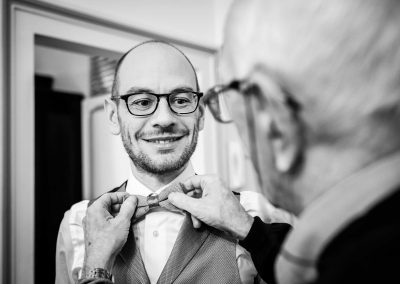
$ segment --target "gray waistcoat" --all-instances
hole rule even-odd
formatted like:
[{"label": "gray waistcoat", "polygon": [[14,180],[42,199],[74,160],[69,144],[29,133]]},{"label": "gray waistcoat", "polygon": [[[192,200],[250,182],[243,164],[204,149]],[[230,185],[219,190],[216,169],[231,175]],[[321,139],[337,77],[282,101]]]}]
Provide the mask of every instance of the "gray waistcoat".
[{"label": "gray waistcoat", "polygon": [[[240,277],[236,260],[236,242],[222,235],[218,231],[204,225],[200,230],[194,229],[191,222],[191,218],[187,215],[185,218],[170,256],[159,278],[157,283],[162,284],[172,283],[181,284],[189,284],[193,283],[206,284],[241,284]],[[112,273],[117,284],[133,283],[138,284],[150,284],[139,249],[135,243],[133,233],[131,228],[127,242],[116,259]],[[125,183],[117,190],[121,191],[125,190]]]}]

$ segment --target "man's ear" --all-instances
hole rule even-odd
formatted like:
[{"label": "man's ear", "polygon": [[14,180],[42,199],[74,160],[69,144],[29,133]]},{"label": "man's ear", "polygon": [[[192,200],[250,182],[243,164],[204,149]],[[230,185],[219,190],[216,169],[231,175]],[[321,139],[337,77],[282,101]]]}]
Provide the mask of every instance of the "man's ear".
[{"label": "man's ear", "polygon": [[267,138],[271,147],[275,168],[282,173],[287,173],[293,170],[296,166],[302,150],[302,142],[301,123],[294,117],[291,109],[283,105],[278,106],[274,105],[268,112],[263,112],[259,121],[266,127]]},{"label": "man's ear", "polygon": [[205,106],[202,100],[199,103],[199,119],[198,117],[199,125],[199,131],[203,130],[204,126],[205,112]]},{"label": "man's ear", "polygon": [[269,147],[276,170],[282,173],[288,173],[296,170],[300,157],[301,159],[303,148],[303,124],[301,120],[298,116],[298,110],[300,106],[296,101],[285,92],[282,89],[275,81],[271,80],[271,76],[261,65],[256,67],[251,77],[253,81],[257,83],[259,95],[262,99],[252,101],[257,104],[252,106],[254,111],[257,115],[254,122],[260,127],[261,135],[266,135],[257,143],[260,143],[267,138]]},{"label": "man's ear", "polygon": [[104,107],[107,118],[107,122],[108,121],[111,133],[115,135],[119,135],[120,133],[120,126],[118,118],[117,105],[115,102],[108,98],[106,98],[104,103]]}]

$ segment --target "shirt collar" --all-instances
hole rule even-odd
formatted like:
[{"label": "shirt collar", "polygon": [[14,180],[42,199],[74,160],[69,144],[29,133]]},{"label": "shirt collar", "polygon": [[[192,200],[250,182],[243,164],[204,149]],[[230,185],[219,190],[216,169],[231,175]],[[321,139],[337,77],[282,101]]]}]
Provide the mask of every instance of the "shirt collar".
[{"label": "shirt collar", "polygon": [[155,193],[159,194],[165,188],[173,183],[180,182],[182,182],[194,175],[195,175],[195,173],[191,163],[189,162],[185,170],[172,181],[168,184],[158,189],[154,192],[148,188],[148,187],[143,184],[133,175],[132,171],[129,171],[129,176],[126,187],[126,191],[130,194],[145,196]]}]

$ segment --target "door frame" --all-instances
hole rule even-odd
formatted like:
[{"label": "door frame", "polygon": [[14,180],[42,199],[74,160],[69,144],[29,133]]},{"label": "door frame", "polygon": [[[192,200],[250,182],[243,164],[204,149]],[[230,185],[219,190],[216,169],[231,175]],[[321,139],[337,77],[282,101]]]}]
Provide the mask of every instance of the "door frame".
[{"label": "door frame", "polygon": [[[35,37],[42,36],[119,53],[123,53],[135,44],[151,38],[143,35],[145,30],[140,35],[116,29],[111,27],[37,9],[20,4],[13,4],[10,11],[11,29],[10,56],[10,98],[9,102],[10,124],[10,181],[11,235],[9,239],[10,250],[11,284],[29,284],[34,282],[34,160],[34,59]],[[215,80],[215,60],[216,50],[212,51],[206,48],[200,49],[182,45],[180,41],[177,44],[191,59],[199,68],[207,71],[203,79],[203,88],[209,87]],[[215,122],[211,119],[207,119],[206,126],[209,130],[207,137],[214,137],[214,139],[204,139],[204,147],[208,153],[203,155],[209,171],[217,173],[218,169],[217,165],[218,161],[217,138],[218,131]],[[169,39],[172,43],[176,43],[173,39]]]}]

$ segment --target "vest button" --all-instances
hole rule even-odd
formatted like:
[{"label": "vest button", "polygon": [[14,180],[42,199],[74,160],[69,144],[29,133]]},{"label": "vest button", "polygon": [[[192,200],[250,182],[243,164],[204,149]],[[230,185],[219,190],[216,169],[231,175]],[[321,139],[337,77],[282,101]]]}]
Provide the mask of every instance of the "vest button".
[{"label": "vest button", "polygon": [[159,236],[159,232],[156,230],[157,231],[153,231],[153,235],[154,237],[158,237]]}]

